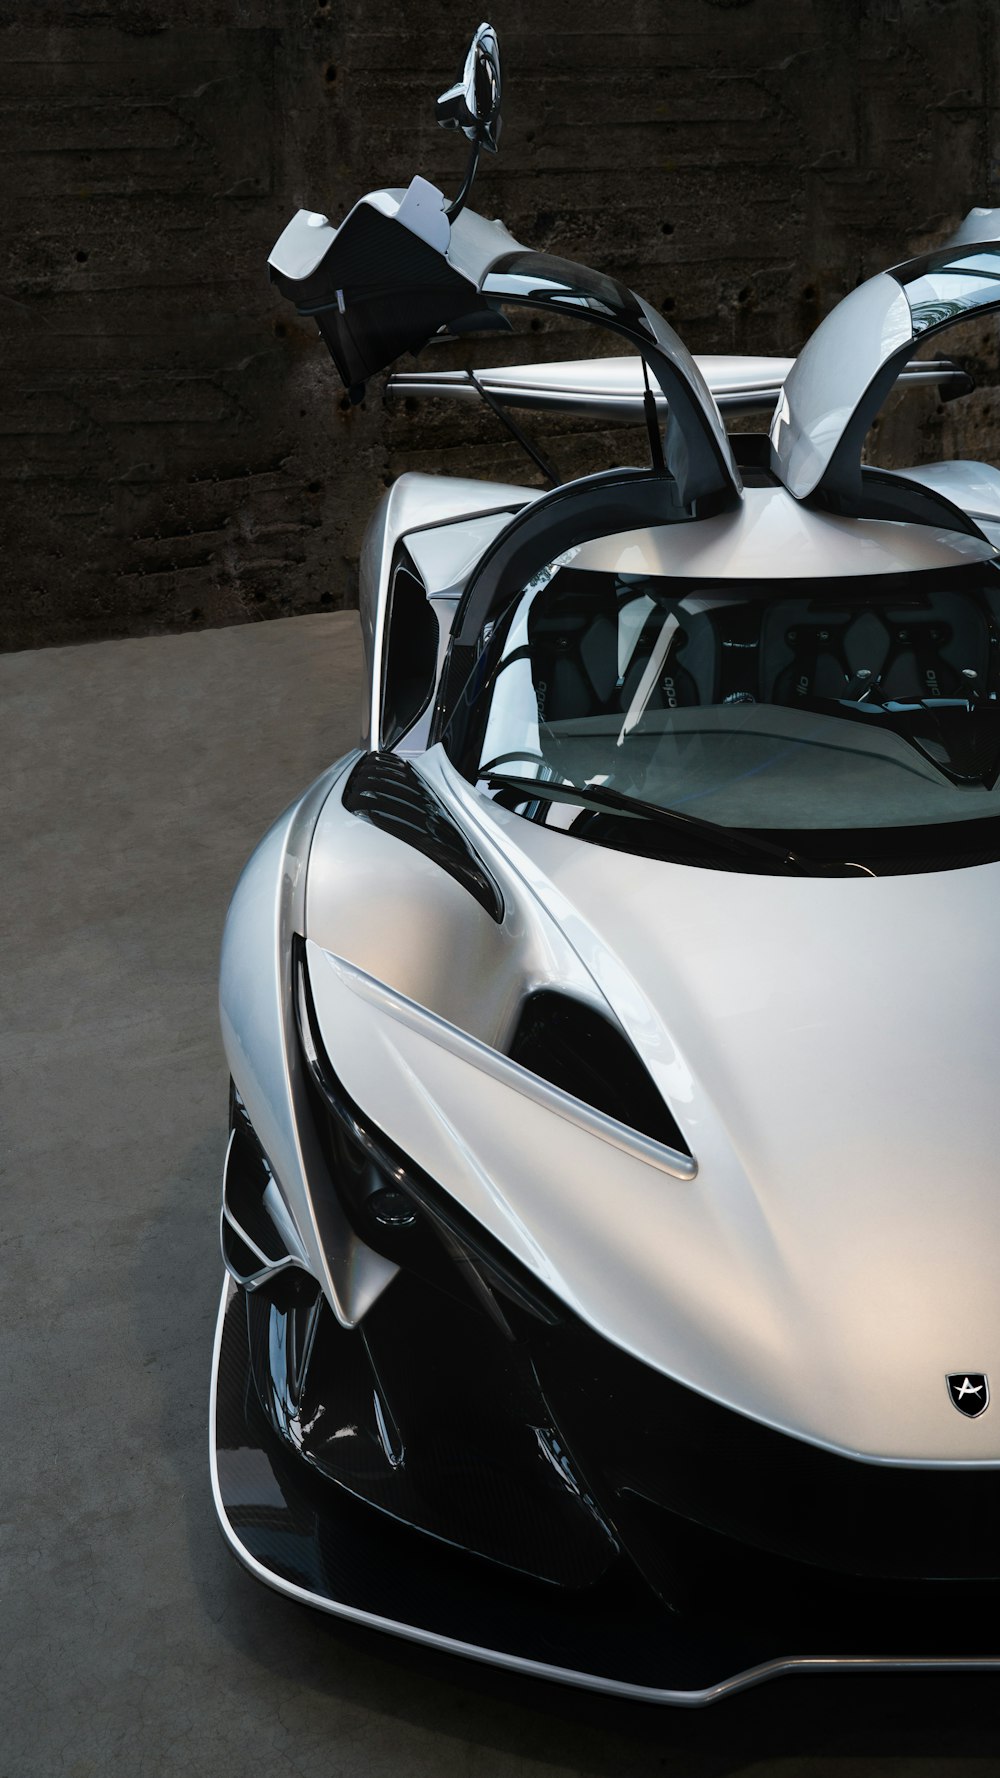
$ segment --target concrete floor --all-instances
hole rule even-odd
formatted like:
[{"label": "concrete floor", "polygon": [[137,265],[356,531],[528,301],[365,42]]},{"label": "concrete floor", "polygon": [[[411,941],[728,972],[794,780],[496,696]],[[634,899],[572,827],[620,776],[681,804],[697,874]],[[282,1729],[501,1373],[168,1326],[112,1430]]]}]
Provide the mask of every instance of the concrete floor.
[{"label": "concrete floor", "polygon": [[336,1624],[259,1587],[232,1561],[216,1528],[207,1474],[207,1373],[221,1276],[216,1225],[227,1085],[214,1004],[217,954],[228,893],[251,846],[292,795],[355,740],[360,651],[356,618],[332,614],[176,637],[19,654],[0,658],[0,919],[4,957],[0,1087],[3,1168],[0,1471],[3,1553],[0,1613],[0,1778],[183,1775],[349,1778],[394,1773],[470,1778],[567,1774],[854,1778],[860,1773],[922,1778],[1000,1772],[1000,1681],[973,1677],[788,1679],[700,1713],[629,1707],[517,1679]]}]

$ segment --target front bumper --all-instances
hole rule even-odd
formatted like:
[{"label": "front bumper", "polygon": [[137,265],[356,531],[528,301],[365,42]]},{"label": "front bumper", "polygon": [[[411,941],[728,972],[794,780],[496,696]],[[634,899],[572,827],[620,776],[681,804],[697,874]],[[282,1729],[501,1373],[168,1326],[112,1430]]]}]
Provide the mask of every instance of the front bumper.
[{"label": "front bumper", "polygon": [[307,973],[299,966],[299,1037],[308,1066],[308,1113],[321,1140],[326,1185],[356,1235],[394,1269],[390,1281],[353,1327],[342,1326],[307,1267],[274,1259],[267,1221],[270,1168],[237,1094],[238,1163],[226,1169],[226,1212],[261,1257],[262,1272],[227,1285],[220,1311],[213,1372],[212,1470],[216,1507],[231,1548],[259,1579],[318,1608],[460,1654],[594,1690],[653,1701],[699,1704],[787,1670],[1000,1669],[1000,1639],[986,1643],[1000,1590],[1000,1472],[986,1467],[917,1468],[855,1460],[775,1431],[672,1380],[605,1339],[523,1271],[347,1098],[315,1031]]},{"label": "front bumper", "polygon": [[[356,1622],[467,1657],[595,1691],[654,1702],[699,1705],[788,1671],[998,1670],[1000,1657],[976,1648],[997,1581],[930,1581],[882,1586],[841,1577],[831,1597],[828,1578],[817,1570],[815,1598],[802,1598],[789,1621],[764,1591],[738,1599],[719,1586],[718,1569],[707,1571],[708,1596],[689,1609],[669,1609],[625,1551],[596,1582],[581,1588],[551,1585],[481,1559],[410,1528],[360,1500],[303,1461],[267,1421],[253,1377],[244,1297],[227,1278],[220,1308],[213,1365],[211,1451],[213,1493],[222,1528],[234,1553],[256,1577],[295,1599]],[[765,1578],[770,1571],[766,1561],[743,1573]],[[782,1593],[782,1560],[773,1565]]]}]

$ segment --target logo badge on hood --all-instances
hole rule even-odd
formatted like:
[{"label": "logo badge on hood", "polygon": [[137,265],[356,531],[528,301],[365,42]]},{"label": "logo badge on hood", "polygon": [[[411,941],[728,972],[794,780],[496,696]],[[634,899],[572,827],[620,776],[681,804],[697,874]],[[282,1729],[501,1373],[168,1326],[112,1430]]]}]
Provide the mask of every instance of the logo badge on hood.
[{"label": "logo badge on hood", "polygon": [[947,1384],[951,1401],[958,1411],[971,1418],[979,1417],[986,1409],[990,1401],[988,1379],[984,1373],[953,1373],[947,1375]]}]

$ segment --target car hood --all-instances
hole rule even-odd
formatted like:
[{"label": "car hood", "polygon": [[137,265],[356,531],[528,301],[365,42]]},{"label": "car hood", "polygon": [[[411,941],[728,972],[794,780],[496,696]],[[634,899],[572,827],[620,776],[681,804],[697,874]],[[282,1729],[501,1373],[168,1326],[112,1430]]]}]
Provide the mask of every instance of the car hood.
[{"label": "car hood", "polygon": [[1000,1244],[1000,1025],[995,1008],[1000,946],[995,916],[1000,866],[893,878],[789,878],[707,870],[621,854],[530,823],[475,795],[436,749],[421,767],[470,833],[505,891],[507,978],[520,951],[535,974],[546,941],[571,992],[601,993],[669,1101],[698,1165],[695,1179],[673,1178],[645,1154],[561,1117],[482,1065],[486,1047],[461,1048],[475,1021],[443,1002],[437,1031],[418,1014],[434,1000],[424,981],[348,918],[343,880],[320,864],[309,897],[310,958],[320,1024],[347,1089],[373,1118],[596,1329],[663,1372],[748,1415],[821,1445],[880,1462],[1000,1463],[1000,1418],[965,1419],[953,1406],[945,1379],[950,1372],[1000,1372],[1000,1305],[994,1258]]}]

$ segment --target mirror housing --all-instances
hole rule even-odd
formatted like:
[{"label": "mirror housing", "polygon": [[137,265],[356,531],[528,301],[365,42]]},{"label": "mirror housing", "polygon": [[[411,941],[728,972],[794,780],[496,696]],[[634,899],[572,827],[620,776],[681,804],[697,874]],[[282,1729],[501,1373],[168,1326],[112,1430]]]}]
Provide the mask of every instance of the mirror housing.
[{"label": "mirror housing", "polygon": [[497,152],[501,127],[502,86],[497,35],[492,26],[485,21],[478,28],[472,40],[460,80],[438,98],[436,106],[437,121],[444,128],[461,130],[472,143],[491,152]]}]

